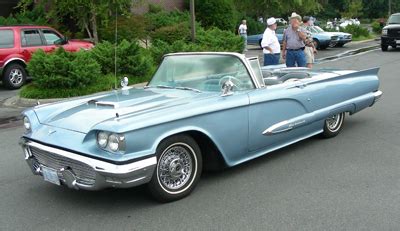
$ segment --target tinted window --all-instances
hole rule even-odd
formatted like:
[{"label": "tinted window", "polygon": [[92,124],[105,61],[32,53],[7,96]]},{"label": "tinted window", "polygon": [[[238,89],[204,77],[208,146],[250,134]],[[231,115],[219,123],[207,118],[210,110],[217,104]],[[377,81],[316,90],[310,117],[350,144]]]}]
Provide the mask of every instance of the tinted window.
[{"label": "tinted window", "polygon": [[46,44],[51,45],[55,44],[55,41],[57,41],[61,39],[59,35],[54,31],[50,30],[42,30],[44,37],[46,41]]},{"label": "tinted window", "polygon": [[14,46],[14,34],[12,30],[0,30],[0,48],[13,48]]},{"label": "tinted window", "polygon": [[43,45],[40,35],[38,30],[25,30],[20,33],[22,33],[22,37],[21,42],[22,46],[38,46]]},{"label": "tinted window", "polygon": [[388,24],[400,24],[400,15],[393,15],[391,16],[390,17],[388,21]]}]

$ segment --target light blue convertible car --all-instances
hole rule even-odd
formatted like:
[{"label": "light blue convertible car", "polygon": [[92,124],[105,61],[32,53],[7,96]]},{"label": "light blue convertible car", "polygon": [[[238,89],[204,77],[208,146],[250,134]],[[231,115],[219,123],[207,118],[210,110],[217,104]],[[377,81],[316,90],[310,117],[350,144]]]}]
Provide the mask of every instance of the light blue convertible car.
[{"label": "light blue convertible car", "polygon": [[123,188],[147,184],[151,193],[160,201],[170,201],[180,199],[191,192],[200,178],[203,168],[237,165],[296,142],[318,134],[327,137],[336,136],[343,128],[345,113],[353,114],[373,105],[383,93],[379,90],[378,69],[355,71],[323,70],[319,71],[302,68],[260,69],[258,58],[248,58],[238,53],[177,53],[166,55],[151,81],[143,88],[124,87],[119,90],[46,105],[39,105],[24,112],[24,125],[26,130],[20,141],[27,163],[34,174],[43,176],[44,180],[59,185],[65,185],[73,189],[98,190],[109,187]]}]

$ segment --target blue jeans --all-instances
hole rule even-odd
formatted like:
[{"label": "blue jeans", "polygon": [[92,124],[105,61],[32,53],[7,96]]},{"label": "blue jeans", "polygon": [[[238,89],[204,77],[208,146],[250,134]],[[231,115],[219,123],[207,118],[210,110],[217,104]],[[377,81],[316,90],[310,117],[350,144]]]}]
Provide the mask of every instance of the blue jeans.
[{"label": "blue jeans", "polygon": [[286,57],[286,66],[289,67],[296,67],[296,63],[297,65],[297,67],[306,67],[306,60],[305,55],[303,50],[295,50],[297,51],[291,50],[287,50]]},{"label": "blue jeans", "polygon": [[264,66],[271,65],[278,65],[279,63],[280,57],[280,53],[277,53],[273,54],[264,54]]}]

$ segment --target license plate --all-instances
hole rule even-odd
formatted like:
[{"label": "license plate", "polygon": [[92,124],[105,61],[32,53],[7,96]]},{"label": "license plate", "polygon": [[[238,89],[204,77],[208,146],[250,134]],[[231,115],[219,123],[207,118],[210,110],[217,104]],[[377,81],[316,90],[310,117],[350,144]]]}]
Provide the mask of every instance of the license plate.
[{"label": "license plate", "polygon": [[44,180],[57,185],[60,185],[60,181],[57,172],[55,170],[45,167],[42,166],[42,172],[44,179]]}]

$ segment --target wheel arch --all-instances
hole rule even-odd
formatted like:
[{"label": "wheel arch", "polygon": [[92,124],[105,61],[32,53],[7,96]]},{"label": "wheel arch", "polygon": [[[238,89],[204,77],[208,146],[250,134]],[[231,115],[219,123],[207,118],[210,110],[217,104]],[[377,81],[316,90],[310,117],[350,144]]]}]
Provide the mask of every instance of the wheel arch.
[{"label": "wheel arch", "polygon": [[187,135],[194,139],[199,146],[201,151],[201,153],[203,160],[203,169],[208,170],[212,170],[210,171],[217,170],[223,168],[227,166],[226,161],[220,150],[217,145],[211,137],[210,135],[205,132],[198,129],[192,129],[183,130],[171,132],[162,136],[156,143],[158,147],[164,140],[177,135]]},{"label": "wheel arch", "polygon": [[5,71],[8,66],[12,64],[18,64],[24,67],[25,69],[26,74],[27,72],[26,67],[27,65],[25,61],[23,59],[19,58],[12,58],[8,60],[4,63],[2,71],[2,73],[3,75]]}]

